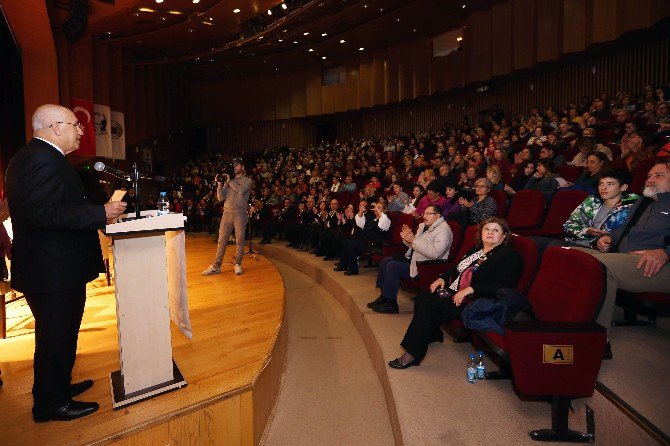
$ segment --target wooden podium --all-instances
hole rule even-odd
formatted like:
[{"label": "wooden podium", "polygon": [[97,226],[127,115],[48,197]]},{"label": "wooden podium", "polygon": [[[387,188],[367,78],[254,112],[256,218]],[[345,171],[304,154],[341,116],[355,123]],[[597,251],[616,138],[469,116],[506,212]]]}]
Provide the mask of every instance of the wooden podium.
[{"label": "wooden podium", "polygon": [[[144,218],[111,224],[106,227],[106,235],[113,238],[113,247],[118,337],[121,369],[110,374],[114,410],[183,387],[187,384],[172,357],[170,321],[172,301],[175,293],[175,284],[181,283],[184,301],[185,297],[184,239],[183,232],[184,221],[182,213],[157,216],[155,211],[143,211]],[[188,329],[187,335],[190,339],[190,324],[188,320],[188,306],[186,301],[185,318]],[[181,254],[182,262],[169,258]]]}]

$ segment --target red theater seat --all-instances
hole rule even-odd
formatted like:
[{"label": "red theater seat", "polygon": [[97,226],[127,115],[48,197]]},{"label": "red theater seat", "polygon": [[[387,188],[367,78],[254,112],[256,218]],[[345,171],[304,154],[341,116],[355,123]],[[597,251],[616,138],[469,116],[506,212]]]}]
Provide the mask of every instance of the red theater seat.
[{"label": "red theater seat", "polygon": [[513,197],[507,218],[507,222],[509,226],[515,233],[517,229],[540,228],[544,215],[546,199],[542,192],[535,190],[520,190]]},{"label": "red theater seat", "polygon": [[368,260],[369,260],[368,265],[374,263],[378,263],[385,257],[405,252],[407,248],[404,244],[400,234],[403,225],[407,225],[414,231],[416,228],[416,219],[410,214],[405,214],[401,212],[389,212],[388,215],[391,221],[388,238],[384,240],[382,246],[370,250]]},{"label": "red theater seat", "polygon": [[632,173],[632,179],[629,186],[629,191],[637,194],[641,196],[645,184],[648,172],[652,168],[656,161],[656,158],[649,158],[639,162],[636,166]]},{"label": "red theater seat", "polygon": [[541,228],[537,229],[517,229],[516,232],[523,235],[539,235],[547,237],[564,237],[564,232],[563,225],[567,220],[572,212],[584,201],[589,194],[587,192],[579,190],[564,190],[556,193],[551,200],[548,211]]},{"label": "red theater seat", "polygon": [[[555,169],[557,174],[558,174],[567,181],[573,183],[575,182],[582,172],[580,168],[575,166],[565,164],[567,165],[557,166]],[[568,159],[566,155],[566,159],[571,160],[572,158]],[[576,156],[576,153],[572,156],[572,157]]]},{"label": "red theater seat", "polygon": [[503,219],[506,217],[508,208],[508,194],[503,190],[495,189],[490,191],[488,195],[492,197],[496,201],[497,209],[496,216]]},{"label": "red theater seat", "polygon": [[[550,247],[544,252],[539,270],[533,281],[527,296],[537,319],[542,322],[565,322],[590,323],[594,321],[605,295],[605,278],[603,265],[596,258],[578,250],[555,247]],[[482,343],[493,349],[503,361],[500,377],[506,377],[505,369],[509,361],[507,345],[502,336],[492,332],[479,332],[475,334]],[[488,377],[499,377],[494,372]]]}]

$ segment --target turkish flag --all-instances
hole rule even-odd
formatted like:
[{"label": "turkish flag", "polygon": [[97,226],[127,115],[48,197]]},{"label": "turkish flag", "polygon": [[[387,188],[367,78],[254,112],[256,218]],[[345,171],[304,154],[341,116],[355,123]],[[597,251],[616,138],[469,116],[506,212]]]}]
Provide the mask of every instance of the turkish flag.
[{"label": "turkish flag", "polygon": [[84,133],[81,139],[79,148],[76,152],[77,155],[86,156],[96,156],[96,135],[93,118],[94,114],[94,103],[91,101],[75,98],[71,98],[71,109],[79,122],[83,125]]}]

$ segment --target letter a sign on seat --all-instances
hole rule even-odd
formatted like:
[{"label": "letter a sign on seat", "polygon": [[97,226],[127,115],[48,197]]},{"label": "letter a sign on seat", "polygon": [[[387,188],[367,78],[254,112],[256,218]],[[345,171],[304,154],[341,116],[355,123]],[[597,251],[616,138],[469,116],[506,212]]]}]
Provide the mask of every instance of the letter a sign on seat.
[{"label": "letter a sign on seat", "polygon": [[556,364],[573,364],[573,345],[551,345],[543,344],[543,363]]}]

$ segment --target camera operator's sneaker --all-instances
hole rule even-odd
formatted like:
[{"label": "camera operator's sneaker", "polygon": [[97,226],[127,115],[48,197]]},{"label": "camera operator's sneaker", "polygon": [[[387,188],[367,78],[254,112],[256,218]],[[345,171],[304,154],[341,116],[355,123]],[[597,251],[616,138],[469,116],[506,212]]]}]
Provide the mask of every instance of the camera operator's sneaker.
[{"label": "camera operator's sneaker", "polygon": [[202,272],[202,275],[205,276],[217,274],[220,274],[221,270],[220,267],[214,267],[212,264],[211,266],[206,269],[206,270]]},{"label": "camera operator's sneaker", "polygon": [[241,275],[243,273],[242,268],[240,264],[235,264],[234,267],[235,275]]}]

